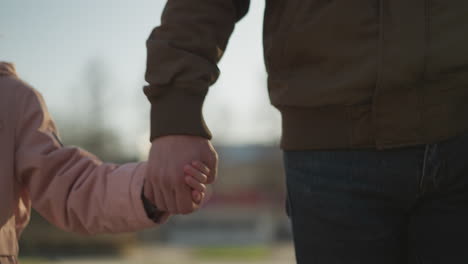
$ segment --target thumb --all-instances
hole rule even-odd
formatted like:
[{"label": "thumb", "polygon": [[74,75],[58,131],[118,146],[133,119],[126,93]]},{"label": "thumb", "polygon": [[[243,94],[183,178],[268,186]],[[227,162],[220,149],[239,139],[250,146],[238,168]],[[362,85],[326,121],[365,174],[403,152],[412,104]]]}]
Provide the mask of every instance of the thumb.
[{"label": "thumb", "polygon": [[206,164],[210,171],[208,175],[207,174],[208,179],[207,180],[207,184],[211,184],[215,181],[217,177],[218,165],[218,158],[216,153],[214,153],[214,155],[208,159],[207,158]]}]

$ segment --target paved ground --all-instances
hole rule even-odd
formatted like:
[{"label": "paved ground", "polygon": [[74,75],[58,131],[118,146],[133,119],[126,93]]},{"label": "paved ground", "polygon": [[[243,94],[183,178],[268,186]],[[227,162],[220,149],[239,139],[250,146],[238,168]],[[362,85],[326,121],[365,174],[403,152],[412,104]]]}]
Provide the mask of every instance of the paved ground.
[{"label": "paved ground", "polygon": [[132,264],[136,263],[143,264],[284,264],[295,263],[293,249],[291,244],[271,246],[261,251],[268,253],[255,257],[250,256],[244,259],[241,252],[235,256],[217,256],[203,257],[197,256],[193,249],[189,248],[180,248],[163,246],[151,247],[140,247],[129,252],[126,257],[102,259],[67,259],[52,261],[39,262],[26,260],[21,263],[30,264],[41,264],[45,263],[62,264],[113,264],[117,263],[122,264]]}]

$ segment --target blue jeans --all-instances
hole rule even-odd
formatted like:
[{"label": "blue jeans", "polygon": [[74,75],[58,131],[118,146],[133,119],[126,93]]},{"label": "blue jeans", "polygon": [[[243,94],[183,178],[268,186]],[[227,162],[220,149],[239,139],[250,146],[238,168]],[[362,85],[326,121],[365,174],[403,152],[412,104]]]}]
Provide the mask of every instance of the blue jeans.
[{"label": "blue jeans", "polygon": [[288,196],[287,208],[292,222],[297,262],[301,264],[414,264],[418,263],[464,264],[468,263],[468,134],[435,144],[382,151],[374,150],[324,151],[288,151],[284,153]]}]

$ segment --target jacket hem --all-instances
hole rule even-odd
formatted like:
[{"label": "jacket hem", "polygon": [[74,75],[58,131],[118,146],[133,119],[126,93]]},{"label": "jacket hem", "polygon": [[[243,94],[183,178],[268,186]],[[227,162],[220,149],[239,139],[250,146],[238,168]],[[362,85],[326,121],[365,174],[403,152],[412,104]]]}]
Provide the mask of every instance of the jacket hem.
[{"label": "jacket hem", "polygon": [[372,117],[371,104],[352,106],[330,106],[311,108],[277,106],[282,115],[282,122],[283,132],[281,140],[281,148],[286,151],[317,150],[370,149],[385,150],[415,146],[440,142],[454,138],[468,132],[468,125],[456,127],[443,131],[432,128],[425,137],[409,138],[387,138],[383,140],[375,133],[376,129],[372,121]]}]

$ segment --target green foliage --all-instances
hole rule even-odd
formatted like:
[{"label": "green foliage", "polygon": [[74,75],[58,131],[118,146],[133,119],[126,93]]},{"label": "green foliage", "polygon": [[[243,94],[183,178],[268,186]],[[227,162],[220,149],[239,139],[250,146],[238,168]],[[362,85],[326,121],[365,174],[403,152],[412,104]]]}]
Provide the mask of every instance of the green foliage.
[{"label": "green foliage", "polygon": [[128,248],[132,246],[136,243],[136,238],[134,234],[87,236],[74,234],[63,231],[51,225],[37,213],[33,211],[31,223],[24,232],[20,240],[21,256],[54,258],[55,257],[90,256],[106,256],[119,255]]},{"label": "green foliage", "polygon": [[195,249],[193,253],[196,258],[203,260],[237,260],[248,261],[263,260],[267,258],[271,255],[271,250],[266,247],[260,246],[254,246],[250,247],[210,247]]}]

